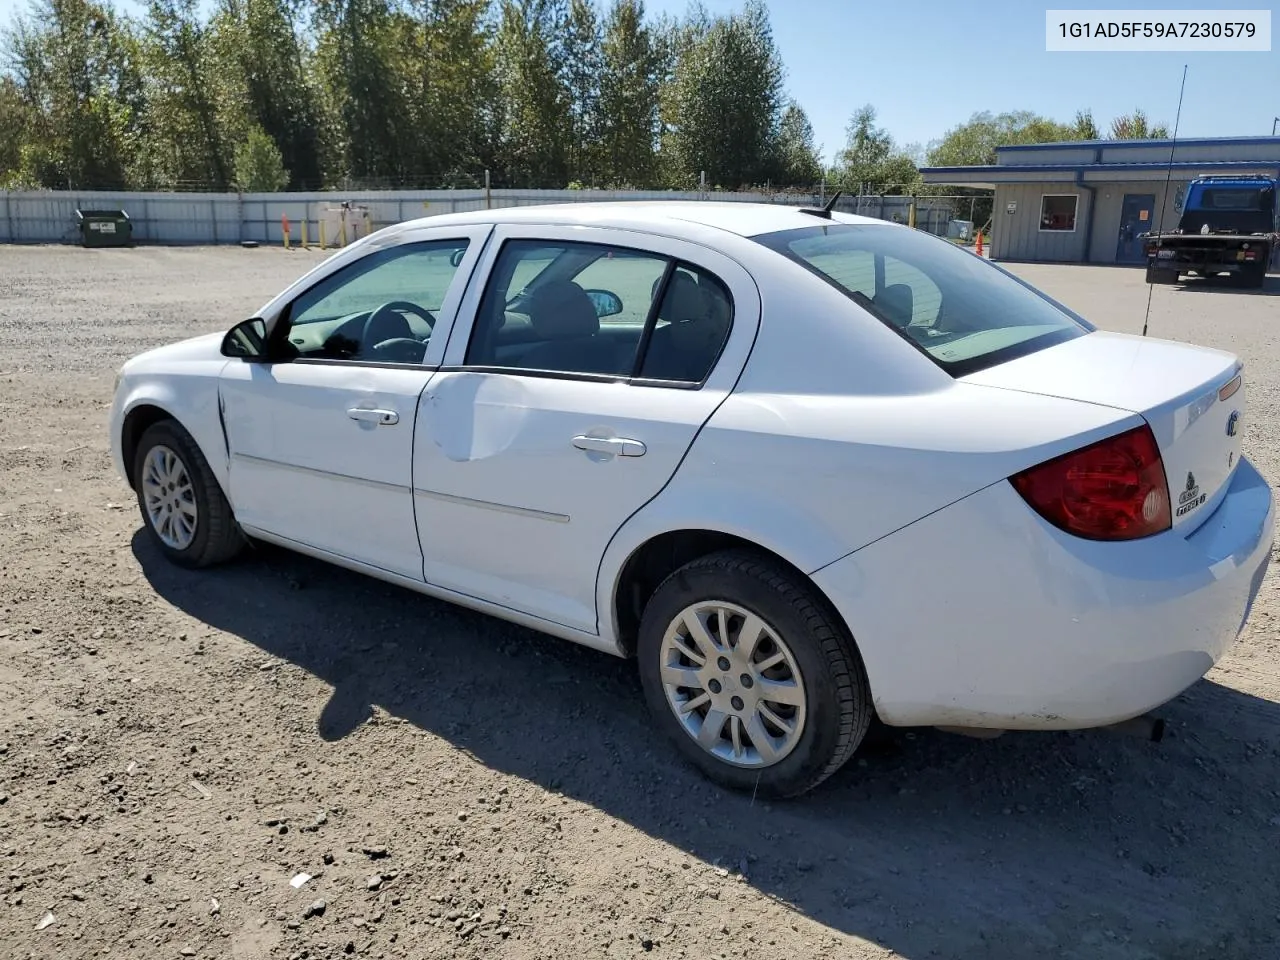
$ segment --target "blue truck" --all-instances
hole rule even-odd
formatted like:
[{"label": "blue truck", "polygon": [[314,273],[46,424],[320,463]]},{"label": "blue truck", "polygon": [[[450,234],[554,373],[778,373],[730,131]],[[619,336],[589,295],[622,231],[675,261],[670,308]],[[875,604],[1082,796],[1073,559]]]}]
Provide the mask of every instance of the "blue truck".
[{"label": "blue truck", "polygon": [[1194,179],[1188,186],[1181,216],[1176,230],[1165,233],[1149,233],[1143,238],[1147,262],[1147,282],[1176,284],[1184,274],[1208,278],[1226,274],[1247,287],[1262,287],[1273,255],[1280,246],[1280,213],[1277,206],[1277,179],[1263,176],[1205,176]]}]

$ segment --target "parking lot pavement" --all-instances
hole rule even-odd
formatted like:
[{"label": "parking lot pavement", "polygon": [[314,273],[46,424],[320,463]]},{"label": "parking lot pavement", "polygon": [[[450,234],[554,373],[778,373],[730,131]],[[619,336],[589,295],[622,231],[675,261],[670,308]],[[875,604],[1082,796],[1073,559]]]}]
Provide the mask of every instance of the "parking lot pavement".
[{"label": "parking lot pavement", "polygon": [[[265,551],[223,569],[193,574],[165,565],[142,536],[131,493],[111,469],[104,426],[116,367],[145,347],[231,326],[320,259],[316,253],[231,248],[102,250],[0,247],[0,844],[0,941],[12,957],[546,957],[752,957],[1064,958],[1096,960],[1280,956],[1274,851],[1280,834],[1280,582],[1269,576],[1245,633],[1218,669],[1166,709],[1170,732],[1159,746],[1100,733],[1013,735],[981,743],[929,731],[901,732],[861,755],[809,799],[774,806],[719,792],[685,769],[650,732],[631,665],[280,551]],[[1280,279],[1259,293],[1191,285],[1153,289],[1149,334],[1235,350],[1245,359],[1249,396],[1245,449],[1273,483],[1280,481]],[[1107,329],[1139,332],[1148,294],[1141,270],[1030,265],[1010,268]]]}]

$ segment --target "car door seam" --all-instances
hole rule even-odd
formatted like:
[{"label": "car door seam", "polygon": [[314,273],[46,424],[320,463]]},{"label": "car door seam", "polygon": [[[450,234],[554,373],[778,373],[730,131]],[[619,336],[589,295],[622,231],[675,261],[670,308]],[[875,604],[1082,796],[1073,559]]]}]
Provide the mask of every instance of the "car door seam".
[{"label": "car door seam", "polygon": [[[425,550],[423,546],[423,532],[418,519],[416,488],[416,455],[418,435],[418,421],[421,415],[421,408],[429,386],[439,372],[438,367],[431,370],[415,400],[412,426],[410,432],[409,461],[409,482],[410,504],[416,542],[419,549],[421,574],[423,582],[427,583]],[[455,311],[455,324],[457,315]]]},{"label": "car door seam", "polygon": [[[756,293],[756,321],[751,343],[734,380],[721,399],[699,425],[689,443],[666,480],[653,495],[637,506],[635,510],[628,514],[607,541],[598,561],[596,579],[596,634],[601,635],[601,613],[598,600],[599,587],[604,560],[620,532],[644,509],[658,498],[679,474],[680,470],[695,446],[700,435],[727,401],[736,391],[744,375],[758,341],[763,320],[763,299],[754,275],[744,268],[744,273],[749,280]],[[728,348],[728,341],[736,324],[731,321],[730,332],[716,362],[722,360]],[[705,381],[710,379],[710,372]],[[614,595],[611,587],[610,596]]]}]

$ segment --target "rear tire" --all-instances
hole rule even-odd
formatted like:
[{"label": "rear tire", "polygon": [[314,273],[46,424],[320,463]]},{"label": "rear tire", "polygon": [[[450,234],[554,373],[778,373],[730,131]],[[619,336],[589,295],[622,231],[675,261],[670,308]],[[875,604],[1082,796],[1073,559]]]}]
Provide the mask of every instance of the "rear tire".
[{"label": "rear tire", "polygon": [[771,797],[793,797],[809,791],[838,770],[851,757],[865,735],[873,715],[871,693],[862,661],[844,626],[805,579],[769,557],[732,549],[696,559],[669,575],[646,605],[639,629],[638,660],[646,701],[657,725],[696,768],[713,781],[725,787]]},{"label": "rear tire", "polygon": [[1241,285],[1247,288],[1257,289],[1263,287],[1265,283],[1267,271],[1267,265],[1266,260],[1253,265],[1241,272],[1240,277]]},{"label": "rear tire", "polygon": [[146,429],[134,454],[133,477],[140,513],[152,541],[169,560],[178,565],[191,568],[206,567],[229,560],[238,554],[245,543],[229,504],[198,445],[186,430],[173,420],[161,420]]},{"label": "rear tire", "polygon": [[1179,278],[1178,273],[1174,270],[1156,267],[1149,265],[1146,270],[1146,282],[1150,284],[1176,284]]}]

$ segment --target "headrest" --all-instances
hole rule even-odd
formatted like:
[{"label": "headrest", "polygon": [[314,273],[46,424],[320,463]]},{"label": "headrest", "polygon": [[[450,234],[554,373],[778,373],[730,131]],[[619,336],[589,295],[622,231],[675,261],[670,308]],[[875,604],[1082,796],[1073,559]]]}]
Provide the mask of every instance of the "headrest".
[{"label": "headrest", "polygon": [[535,333],[542,339],[561,339],[592,336],[599,331],[600,322],[593,302],[583,289],[574,282],[566,280],[555,280],[538,287],[534,292],[529,303],[529,318]]},{"label": "headrest", "polygon": [[903,327],[910,324],[914,315],[914,298],[912,288],[906,284],[894,284],[886,287],[874,300],[875,305],[885,313],[891,321]]},{"label": "headrest", "polygon": [[661,318],[673,323],[704,319],[708,316],[708,305],[706,296],[700,285],[685,273],[675,272],[671,276],[659,313]]}]

